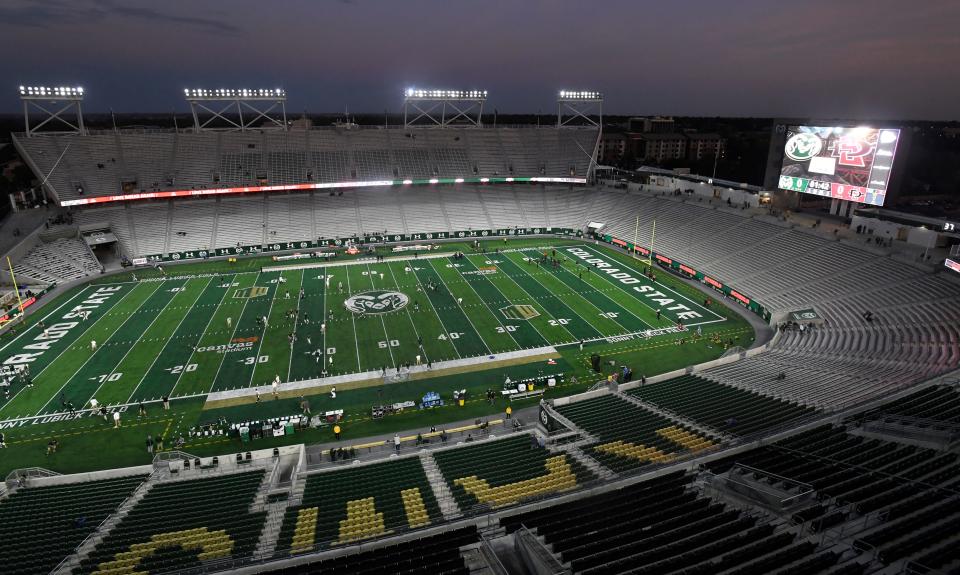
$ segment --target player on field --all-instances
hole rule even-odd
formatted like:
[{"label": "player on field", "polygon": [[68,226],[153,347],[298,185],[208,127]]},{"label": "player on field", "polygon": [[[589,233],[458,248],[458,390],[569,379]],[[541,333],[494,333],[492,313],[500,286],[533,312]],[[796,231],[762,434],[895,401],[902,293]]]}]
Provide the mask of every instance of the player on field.
[{"label": "player on field", "polygon": [[97,343],[95,340],[91,340],[90,345],[90,349],[95,352],[97,348]]},{"label": "player on field", "polygon": [[228,329],[232,327],[232,317],[228,317],[226,320],[226,322]]}]

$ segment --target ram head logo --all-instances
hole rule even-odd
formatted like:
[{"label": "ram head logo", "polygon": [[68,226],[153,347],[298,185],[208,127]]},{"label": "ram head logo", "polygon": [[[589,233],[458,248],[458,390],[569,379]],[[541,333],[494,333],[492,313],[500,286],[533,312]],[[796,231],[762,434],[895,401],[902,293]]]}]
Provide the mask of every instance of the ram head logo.
[{"label": "ram head logo", "polygon": [[409,298],[405,294],[394,291],[368,291],[350,297],[344,303],[345,307],[351,312],[359,314],[377,314],[386,313],[399,310],[406,306],[409,302]]}]

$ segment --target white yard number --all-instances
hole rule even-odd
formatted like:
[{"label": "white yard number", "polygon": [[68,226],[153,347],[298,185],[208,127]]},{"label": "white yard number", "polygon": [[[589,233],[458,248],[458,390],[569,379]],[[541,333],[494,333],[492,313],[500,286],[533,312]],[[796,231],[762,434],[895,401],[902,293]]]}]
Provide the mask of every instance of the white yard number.
[{"label": "white yard number", "polygon": [[[449,335],[449,339],[458,339],[462,336],[462,332],[450,332]],[[444,341],[448,339],[447,335],[443,334],[438,335],[438,340]]]},{"label": "white yard number", "polygon": [[185,287],[175,287],[168,290],[171,293],[176,293],[181,292],[185,290]]},{"label": "white yard number", "polygon": [[449,268],[457,268],[461,267],[461,264],[455,263],[453,264],[446,264],[446,267]]},{"label": "white yard number", "polygon": [[602,317],[613,319],[618,317],[618,313],[616,312],[601,312],[599,315]]},{"label": "white yard number", "polygon": [[566,325],[569,323],[569,319],[563,318],[559,318],[554,320],[549,320],[549,325],[554,326]]},{"label": "white yard number", "polygon": [[394,339],[387,341],[379,341],[378,344],[379,348],[384,349],[391,347],[399,347],[399,340]]},{"label": "white yard number", "polygon": [[108,381],[111,382],[116,382],[124,375],[120,372],[114,372],[116,373],[102,375],[98,376],[99,383],[103,383]]},{"label": "white yard number", "polygon": [[515,332],[517,328],[517,326],[513,325],[506,325],[504,326],[499,326],[496,328],[496,332],[498,333]]},{"label": "white yard number", "polygon": [[259,356],[251,356],[244,359],[243,362],[246,365],[253,365],[257,363],[265,363],[269,361],[269,356],[265,355]]},{"label": "white yard number", "polygon": [[170,369],[171,374],[179,374],[183,373],[196,371],[198,364],[192,363],[193,364],[181,365],[177,365],[171,368]]}]

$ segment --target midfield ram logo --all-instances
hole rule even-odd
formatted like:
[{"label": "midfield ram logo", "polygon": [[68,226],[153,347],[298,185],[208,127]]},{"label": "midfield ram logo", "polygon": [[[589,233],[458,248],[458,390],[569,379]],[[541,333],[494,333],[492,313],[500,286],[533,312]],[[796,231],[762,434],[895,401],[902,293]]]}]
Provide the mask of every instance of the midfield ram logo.
[{"label": "midfield ram logo", "polygon": [[349,298],[344,303],[345,307],[352,312],[359,314],[364,313],[377,314],[386,313],[399,310],[406,306],[409,302],[409,297],[402,293],[394,291],[386,291],[379,290],[360,293]]}]

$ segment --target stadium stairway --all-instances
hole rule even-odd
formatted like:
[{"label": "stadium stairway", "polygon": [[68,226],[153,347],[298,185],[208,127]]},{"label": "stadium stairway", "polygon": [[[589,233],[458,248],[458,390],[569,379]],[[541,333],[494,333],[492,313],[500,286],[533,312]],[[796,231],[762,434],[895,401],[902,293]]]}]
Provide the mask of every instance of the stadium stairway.
[{"label": "stadium stairway", "polygon": [[285,499],[271,502],[268,494],[272,484],[273,474],[265,474],[258,492],[251,505],[249,512],[265,511],[266,515],[263,529],[254,551],[254,556],[271,556],[276,548],[286,509],[289,501]]},{"label": "stadium stairway", "polygon": [[101,526],[78,546],[75,553],[67,557],[54,572],[55,575],[71,575],[90,554],[109,534],[114,527],[120,523],[123,519],[150,491],[155,484],[149,476],[119,508],[100,525]]},{"label": "stadium stairway", "polygon": [[596,442],[593,438],[570,443],[549,445],[547,449],[553,453],[563,452],[571,456],[592,472],[603,480],[611,480],[617,477],[617,473],[600,464],[600,463],[588,455],[580,448],[580,444]]},{"label": "stadium stairway", "polygon": [[444,519],[449,520],[454,519],[462,515],[454,497],[448,486],[444,480],[430,451],[421,451],[419,456],[421,460],[421,464],[429,482],[435,498],[437,501]]}]

